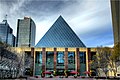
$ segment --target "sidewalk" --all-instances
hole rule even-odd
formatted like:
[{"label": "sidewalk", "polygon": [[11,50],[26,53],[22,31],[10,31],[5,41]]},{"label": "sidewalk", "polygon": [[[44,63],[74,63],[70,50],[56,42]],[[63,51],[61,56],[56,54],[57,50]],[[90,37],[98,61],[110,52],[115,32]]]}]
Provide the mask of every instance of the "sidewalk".
[{"label": "sidewalk", "polygon": [[44,77],[46,78],[37,77],[39,78],[32,77],[28,77],[27,80],[109,80],[107,79],[100,79],[88,78],[87,77],[83,78],[79,77],[75,78],[72,76],[67,77],[69,78],[63,78],[65,77],[61,78],[58,76],[55,77],[51,78]]}]

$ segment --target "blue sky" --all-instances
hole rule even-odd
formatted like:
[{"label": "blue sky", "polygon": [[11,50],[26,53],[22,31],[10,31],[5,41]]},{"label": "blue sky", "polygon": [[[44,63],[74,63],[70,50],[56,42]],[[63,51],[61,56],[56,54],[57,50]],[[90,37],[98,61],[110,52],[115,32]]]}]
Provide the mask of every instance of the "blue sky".
[{"label": "blue sky", "polygon": [[64,18],[69,25],[83,42],[87,47],[91,47],[104,46],[113,46],[114,41],[113,40],[113,33],[112,26],[110,1],[108,0],[0,0],[0,21],[2,21],[3,20],[5,15],[7,14],[8,15],[7,19],[9,24],[13,29],[14,30],[14,34],[16,37],[17,25],[17,19],[21,19],[25,17],[23,16],[28,16],[32,18],[34,21],[36,25],[36,44],[48,30],[60,15]]}]

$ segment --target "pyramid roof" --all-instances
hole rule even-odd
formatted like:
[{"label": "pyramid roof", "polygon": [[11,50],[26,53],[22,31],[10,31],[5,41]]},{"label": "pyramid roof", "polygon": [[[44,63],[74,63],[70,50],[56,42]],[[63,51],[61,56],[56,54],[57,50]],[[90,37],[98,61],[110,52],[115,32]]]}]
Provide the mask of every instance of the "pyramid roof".
[{"label": "pyramid roof", "polygon": [[51,27],[41,39],[37,44],[36,47],[85,47],[85,45],[83,43],[75,33],[66,22],[62,17],[63,16],[59,16],[59,17]]}]

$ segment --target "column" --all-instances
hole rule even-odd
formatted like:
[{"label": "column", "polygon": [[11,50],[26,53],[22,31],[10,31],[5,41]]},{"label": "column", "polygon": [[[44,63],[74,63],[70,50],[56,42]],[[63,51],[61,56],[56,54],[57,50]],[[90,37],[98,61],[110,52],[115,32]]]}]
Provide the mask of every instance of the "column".
[{"label": "column", "polygon": [[57,50],[58,49],[54,48],[54,71],[56,71],[57,59]]},{"label": "column", "polygon": [[64,57],[65,62],[64,60],[65,70],[68,70],[68,48],[65,48]]},{"label": "column", "polygon": [[87,69],[85,70],[90,71],[90,64],[89,63],[91,59],[91,55],[90,48],[85,48],[87,49],[86,52],[86,67]]},{"label": "column", "polygon": [[46,53],[45,48],[42,48],[42,71],[44,72],[46,69]]},{"label": "column", "polygon": [[79,72],[80,72],[80,59],[79,52],[79,48],[76,48],[76,56],[75,54],[76,62],[75,60],[76,64],[76,71]]},{"label": "column", "polygon": [[31,76],[35,75],[34,74],[34,64],[35,66],[34,61],[34,48],[31,48],[31,65],[30,66],[32,70],[32,72]]}]

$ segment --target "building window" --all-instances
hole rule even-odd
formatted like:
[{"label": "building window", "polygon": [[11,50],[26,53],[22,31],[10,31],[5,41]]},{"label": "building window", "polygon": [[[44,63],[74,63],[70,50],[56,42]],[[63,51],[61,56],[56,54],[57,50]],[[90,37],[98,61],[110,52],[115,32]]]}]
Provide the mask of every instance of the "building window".
[{"label": "building window", "polygon": [[53,70],[54,64],[54,52],[46,52],[46,69],[49,70]]},{"label": "building window", "polygon": [[75,70],[75,52],[68,52],[68,69],[71,70]]},{"label": "building window", "polygon": [[64,64],[64,52],[58,52],[57,55],[57,63],[60,64]]},{"label": "building window", "polygon": [[86,71],[86,52],[79,52],[80,60],[80,76],[84,76],[87,75],[83,73]]},{"label": "building window", "polygon": [[35,62],[39,64],[42,64],[42,52],[36,52],[36,61]]},{"label": "building window", "polygon": [[68,64],[75,64],[75,53],[73,52],[68,52]]},{"label": "building window", "polygon": [[86,56],[85,52],[80,52],[80,63],[84,63],[85,65],[86,61]]},{"label": "building window", "polygon": [[35,75],[40,75],[42,70],[42,52],[40,51],[41,52],[37,51],[36,50],[36,54],[35,67]]}]

